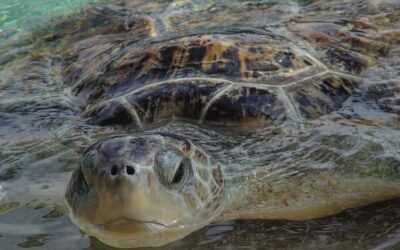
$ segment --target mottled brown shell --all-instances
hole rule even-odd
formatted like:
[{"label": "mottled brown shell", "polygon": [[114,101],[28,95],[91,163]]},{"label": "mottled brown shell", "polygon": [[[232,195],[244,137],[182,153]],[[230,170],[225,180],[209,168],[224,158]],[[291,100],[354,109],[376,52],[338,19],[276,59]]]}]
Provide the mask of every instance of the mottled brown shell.
[{"label": "mottled brown shell", "polygon": [[[201,10],[182,4],[179,12],[169,7],[162,13],[162,3],[153,3],[142,7],[148,11],[140,12],[128,4],[124,9],[125,19],[112,18],[114,27],[123,27],[111,36],[107,25],[98,30],[103,39],[96,39],[95,43],[89,37],[70,49],[68,63],[65,72],[65,82],[71,85],[73,94],[83,98],[89,103],[83,113],[90,123],[96,125],[127,125],[139,128],[149,124],[176,119],[186,120],[202,124],[236,126],[265,126],[272,123],[281,123],[288,120],[314,119],[341,108],[343,104],[361,85],[361,72],[375,64],[378,58],[387,54],[391,43],[396,40],[392,33],[375,32],[373,24],[357,19],[356,12],[346,19],[318,22],[318,16],[308,15],[306,19],[295,13],[286,13],[278,18],[277,10],[266,4],[256,6],[249,4],[240,5],[248,11],[240,11],[239,5],[206,5]],[[269,21],[277,17],[275,26],[266,28],[262,22]],[[318,14],[322,5],[309,6],[311,14],[313,7]],[[261,13],[266,13],[261,20],[254,18]],[[291,22],[286,18],[292,16]],[[210,27],[204,27],[206,22]],[[326,8],[333,8],[327,4]]]}]

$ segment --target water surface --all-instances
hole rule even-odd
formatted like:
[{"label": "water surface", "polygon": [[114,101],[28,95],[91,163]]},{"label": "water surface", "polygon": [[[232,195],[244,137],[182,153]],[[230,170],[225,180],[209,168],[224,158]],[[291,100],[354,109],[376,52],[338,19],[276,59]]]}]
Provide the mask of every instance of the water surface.
[{"label": "water surface", "polygon": [[[87,0],[52,1],[4,0],[0,2],[0,40],[1,44],[0,71],[0,249],[34,248],[47,249],[111,249],[102,243],[83,234],[66,216],[63,201],[63,193],[71,172],[77,166],[81,150],[99,137],[114,133],[116,129],[90,127],[79,117],[81,100],[72,96],[68,87],[60,83],[60,73],[63,66],[62,62],[49,57],[28,61],[23,56],[31,51],[35,36],[42,36],[44,27],[70,13],[79,13],[84,5],[91,3],[92,9],[97,3]],[[364,208],[349,209],[340,214],[320,219],[301,222],[248,220],[227,222],[210,225],[180,241],[166,245],[163,249],[358,249],[400,249],[400,199],[372,205]],[[308,162],[313,166],[338,168],[359,165],[367,166],[386,178],[400,182],[400,119],[397,112],[386,113],[365,104],[365,95],[351,97],[342,108],[343,116],[355,114],[376,123],[331,124],[331,117],[307,124],[303,132],[302,127],[286,128],[292,135],[290,139],[301,146],[300,156],[291,162]],[[388,57],[364,73],[364,85],[387,84],[395,88],[400,85],[400,50],[398,45],[389,53]],[[265,18],[276,18],[277,14],[287,15],[298,12],[302,6],[315,1],[264,1],[272,6],[274,15]],[[160,129],[195,136],[188,132],[197,130],[197,126],[174,122]],[[218,135],[229,144],[241,139],[231,135],[223,134]],[[192,1],[193,5],[213,11],[218,11],[218,5],[205,7],[197,1]],[[167,10],[178,11],[186,5],[170,4]],[[310,133],[309,127],[313,128],[313,136],[300,136],[299,132]],[[378,5],[381,1],[368,1]],[[285,145],[290,145],[288,141],[280,141]],[[274,152],[278,156],[280,145]],[[270,132],[260,130],[261,134]],[[293,150],[287,146],[286,151]],[[255,1],[255,5],[263,1]]]}]

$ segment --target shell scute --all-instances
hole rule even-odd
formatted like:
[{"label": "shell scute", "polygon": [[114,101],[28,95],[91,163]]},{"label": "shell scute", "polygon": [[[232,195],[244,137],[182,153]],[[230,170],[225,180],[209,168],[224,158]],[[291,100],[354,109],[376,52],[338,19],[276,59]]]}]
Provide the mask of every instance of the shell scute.
[{"label": "shell scute", "polygon": [[336,70],[358,74],[370,66],[376,63],[378,57],[386,55],[389,51],[390,45],[384,42],[377,36],[375,31],[371,31],[368,26],[357,26],[356,22],[348,22],[344,21],[338,22],[319,22],[312,20],[302,20],[289,26],[289,29],[301,37],[310,42],[318,53],[320,60],[324,62],[332,68]]},{"label": "shell scute", "polygon": [[[146,124],[170,119],[173,117],[190,120],[196,120],[200,119],[202,111],[207,103],[219,89],[227,85],[225,82],[216,82],[204,80],[192,80],[184,79],[180,81],[174,81],[157,84],[129,93],[124,97],[129,104],[136,110],[138,117],[143,124]],[[113,106],[121,106],[119,99],[117,98],[115,102],[108,102],[100,103],[101,110],[111,110],[106,112],[109,114],[116,115],[119,113],[111,112],[116,108]],[[120,124],[116,119],[114,124]]]},{"label": "shell scute", "polygon": [[223,125],[229,124],[233,124],[245,126],[264,126],[273,122],[279,123],[286,119],[286,113],[284,105],[273,90],[261,89],[254,87],[235,87],[230,91],[223,95],[211,104],[204,117],[204,123]]},{"label": "shell scute", "polygon": [[394,114],[400,115],[400,85],[398,81],[394,80],[392,82],[375,85],[369,86],[366,91],[364,99],[369,102],[373,103],[374,106],[378,107],[386,112]]},{"label": "shell scute", "polygon": [[315,79],[305,83],[304,86],[296,86],[288,90],[289,93],[295,102],[301,115],[307,118],[314,119],[320,116],[341,108],[345,100],[353,94],[355,88],[359,87],[359,82],[356,80],[333,75],[331,76],[327,76]]},{"label": "shell scute", "polygon": [[338,48],[331,48],[326,51],[327,60],[331,65],[335,65],[335,67],[342,69],[345,71],[359,74],[360,73],[366,68],[372,64],[371,60],[355,52],[350,52],[347,50],[342,49]]},{"label": "shell scute", "polygon": [[112,101],[104,104],[105,105],[97,106],[88,111],[83,115],[89,118],[89,124],[103,126],[119,124],[120,125],[129,125],[136,124],[134,120],[130,113],[131,113],[130,108],[133,108],[124,106],[121,102],[116,101]]}]

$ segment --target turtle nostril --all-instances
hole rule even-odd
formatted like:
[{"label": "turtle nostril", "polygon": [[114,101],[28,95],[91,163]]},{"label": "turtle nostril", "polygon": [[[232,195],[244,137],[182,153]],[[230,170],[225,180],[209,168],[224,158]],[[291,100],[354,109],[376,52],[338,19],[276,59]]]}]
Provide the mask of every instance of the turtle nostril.
[{"label": "turtle nostril", "polygon": [[117,166],[113,165],[110,172],[112,176],[118,175],[117,174],[118,170]]},{"label": "turtle nostril", "polygon": [[126,173],[129,175],[134,175],[135,173],[135,169],[131,166],[127,165],[126,168]]}]

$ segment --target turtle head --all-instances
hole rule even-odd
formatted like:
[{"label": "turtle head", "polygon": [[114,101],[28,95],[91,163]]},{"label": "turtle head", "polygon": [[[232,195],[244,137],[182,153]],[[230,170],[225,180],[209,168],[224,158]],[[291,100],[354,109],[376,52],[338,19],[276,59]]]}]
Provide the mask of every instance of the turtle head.
[{"label": "turtle head", "polygon": [[106,138],[95,143],[85,151],[79,166],[73,173],[65,195],[66,201],[72,220],[85,232],[110,245],[121,247],[137,247],[162,245],[177,240],[198,229],[210,223],[222,211],[224,191],[222,174],[219,166],[213,158],[197,145],[186,139],[175,135],[159,134],[146,134],[139,136],[125,136]]}]

